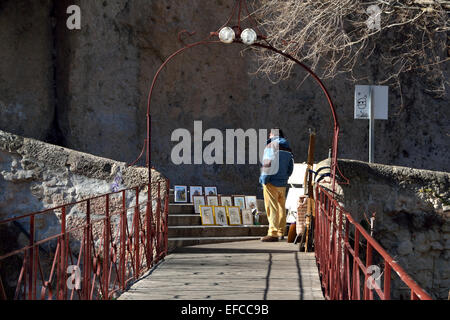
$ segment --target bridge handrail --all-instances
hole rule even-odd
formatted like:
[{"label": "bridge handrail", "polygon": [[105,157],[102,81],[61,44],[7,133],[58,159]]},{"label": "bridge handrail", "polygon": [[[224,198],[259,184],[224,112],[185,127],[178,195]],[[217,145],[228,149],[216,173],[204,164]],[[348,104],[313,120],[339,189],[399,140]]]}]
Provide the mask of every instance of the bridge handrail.
[{"label": "bridge handrail", "polygon": [[[86,300],[114,298],[118,292],[125,290],[127,286],[160,261],[168,253],[168,222],[169,180],[155,182],[121,190],[15,217],[8,218],[0,221],[0,227],[7,228],[9,223],[17,224],[22,220],[28,220],[28,233],[22,226],[22,231],[28,238],[29,244],[5,253],[0,252],[0,272],[6,265],[17,265],[20,271],[14,288],[9,288],[9,295],[3,284],[2,277],[6,272],[0,273],[0,299],[18,299],[29,300],[46,299],[71,300],[75,299]],[[60,232],[42,239],[37,239],[36,225],[41,222],[37,219],[50,214],[57,215],[60,221]],[[74,218],[68,214],[70,209],[76,209],[78,221],[72,223],[73,227],[68,228],[68,220]],[[141,192],[147,187],[147,195],[145,201],[140,201]],[[156,202],[156,210],[152,207]],[[42,259],[43,254],[48,257]],[[130,226],[128,219],[132,220]],[[48,252],[45,248],[50,248]]]},{"label": "bridge handrail", "polygon": [[[363,273],[365,278],[363,289],[363,300],[374,300],[374,292],[383,300],[389,300],[391,292],[391,270],[394,270],[401,280],[411,291],[410,300],[432,300],[431,296],[422,289],[390,255],[359,223],[354,220],[350,213],[345,210],[330,193],[321,186],[317,184],[316,189],[315,224],[315,244],[316,258],[319,268],[326,299],[350,300],[354,299],[361,300],[361,294],[360,269]],[[369,288],[368,281],[373,279],[370,268],[372,264],[373,250],[381,257],[384,263],[384,280],[383,289],[372,280]],[[365,266],[360,256],[360,235],[366,242]],[[354,227],[354,246],[350,245],[350,225]],[[350,270],[350,256],[354,262]]]}]

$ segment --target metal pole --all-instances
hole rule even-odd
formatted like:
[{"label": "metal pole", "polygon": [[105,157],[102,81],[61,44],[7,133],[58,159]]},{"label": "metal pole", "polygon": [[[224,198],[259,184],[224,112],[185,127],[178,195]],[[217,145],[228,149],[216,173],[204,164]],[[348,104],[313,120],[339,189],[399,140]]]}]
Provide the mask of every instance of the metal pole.
[{"label": "metal pole", "polygon": [[110,250],[110,213],[109,209],[110,200],[109,195],[106,195],[105,202],[105,218],[104,222],[103,255],[103,300],[109,300],[109,284]]},{"label": "metal pole", "polygon": [[369,91],[369,100],[368,98],[369,106],[369,163],[374,163],[374,141],[375,121],[374,111],[373,98],[373,88],[374,87],[370,86]]},{"label": "metal pole", "polygon": [[126,196],[126,192],[124,189],[122,192],[122,201],[121,224],[121,238],[120,261],[120,275],[121,289],[125,291],[126,278],[125,280],[126,272],[126,253],[127,227],[127,223]]},{"label": "metal pole", "polygon": [[140,248],[139,237],[140,233],[139,226],[140,213],[139,202],[139,187],[135,187],[136,199],[136,203],[134,213],[135,217],[134,218],[134,244],[135,272],[134,276],[135,280],[139,280],[140,268]]},{"label": "metal pole", "polygon": [[29,260],[28,258],[29,264],[28,263],[29,271],[29,275],[28,273],[29,278],[28,289],[28,300],[35,300],[36,298],[33,294],[33,278],[35,275],[33,274],[34,250],[35,226],[35,218],[33,214],[30,218],[30,237],[29,241],[30,248],[28,253],[29,255]]},{"label": "metal pole", "polygon": [[91,205],[90,200],[87,200],[86,205],[87,207],[86,212],[86,216],[85,239],[85,256],[84,265],[85,271],[84,284],[85,296],[85,300],[91,300],[90,290],[91,268],[92,264],[91,257],[91,221],[90,217],[91,211]]}]

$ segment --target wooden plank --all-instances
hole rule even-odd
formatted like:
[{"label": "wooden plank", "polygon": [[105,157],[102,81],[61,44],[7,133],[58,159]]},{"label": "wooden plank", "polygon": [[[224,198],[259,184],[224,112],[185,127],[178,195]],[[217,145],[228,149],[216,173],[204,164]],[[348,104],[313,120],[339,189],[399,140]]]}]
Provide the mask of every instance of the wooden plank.
[{"label": "wooden plank", "polygon": [[214,244],[183,248],[181,252],[171,254],[153,272],[136,283],[118,299],[123,300],[156,300],[160,299],[205,300],[264,300],[280,299],[285,300],[313,299],[323,300],[322,292],[314,254],[308,253],[300,253],[297,246],[286,242],[268,243],[263,243],[259,241],[247,241],[236,243]]}]

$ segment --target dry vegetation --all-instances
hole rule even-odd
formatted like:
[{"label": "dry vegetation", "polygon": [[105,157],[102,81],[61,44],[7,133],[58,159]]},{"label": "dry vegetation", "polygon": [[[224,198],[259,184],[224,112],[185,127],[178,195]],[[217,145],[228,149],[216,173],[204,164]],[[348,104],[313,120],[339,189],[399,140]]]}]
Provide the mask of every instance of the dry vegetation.
[{"label": "dry vegetation", "polygon": [[[271,45],[288,53],[307,64],[323,78],[332,78],[341,73],[345,73],[351,80],[358,81],[366,79],[377,84],[393,85],[401,88],[402,83],[411,72],[423,78],[427,91],[438,97],[445,96],[448,79],[444,72],[450,58],[449,39],[449,23],[450,1],[415,0],[401,1],[378,0],[374,1],[348,0],[255,0],[252,7],[256,9],[255,15]],[[266,50],[256,49],[259,62],[258,72],[265,74],[275,83],[290,76],[294,63]],[[355,67],[376,57],[375,63],[379,64],[378,74],[373,78],[373,70],[367,69],[367,74],[362,74],[361,70],[355,73]],[[377,12],[380,19],[379,29],[376,26]]]}]

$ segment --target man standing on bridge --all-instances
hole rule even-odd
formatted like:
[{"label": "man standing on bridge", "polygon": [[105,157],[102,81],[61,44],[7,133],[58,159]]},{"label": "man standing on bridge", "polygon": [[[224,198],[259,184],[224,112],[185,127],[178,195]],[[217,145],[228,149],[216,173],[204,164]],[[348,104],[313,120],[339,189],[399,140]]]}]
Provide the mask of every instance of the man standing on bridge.
[{"label": "man standing on bridge", "polygon": [[285,137],[281,129],[276,128],[271,130],[267,144],[264,150],[263,161],[259,182],[263,185],[264,201],[266,211],[269,222],[269,226],[268,235],[262,238],[261,241],[266,242],[274,242],[279,240],[279,237],[284,237],[286,226],[286,211],[285,207],[287,182],[293,171],[294,162],[293,155],[288,142]]}]

